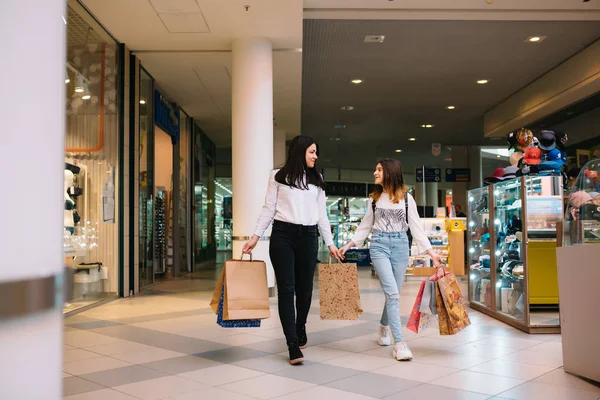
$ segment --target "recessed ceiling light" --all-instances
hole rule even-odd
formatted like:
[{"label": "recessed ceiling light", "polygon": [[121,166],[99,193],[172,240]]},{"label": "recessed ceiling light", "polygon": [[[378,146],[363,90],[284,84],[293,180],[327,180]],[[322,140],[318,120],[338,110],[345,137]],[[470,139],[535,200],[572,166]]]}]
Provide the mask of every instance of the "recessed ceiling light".
[{"label": "recessed ceiling light", "polygon": [[501,154],[500,156],[498,153],[497,158],[501,158]]},{"label": "recessed ceiling light", "polygon": [[423,128],[432,128],[436,125],[430,124],[424,124],[420,126]]},{"label": "recessed ceiling light", "polygon": [[484,79],[480,79],[482,80],[477,80],[477,83],[483,85],[483,84],[487,84],[488,82],[488,80]]},{"label": "recessed ceiling light", "polygon": [[456,107],[452,105],[450,105],[445,107],[447,108],[445,109],[450,110],[454,110]]},{"label": "recessed ceiling light", "polygon": [[384,41],[385,37],[384,35],[366,35],[364,41],[366,43],[381,43]]},{"label": "recessed ceiling light", "polygon": [[364,82],[362,79],[352,79],[350,82],[354,84],[360,84]]},{"label": "recessed ceiling light", "polygon": [[355,107],[353,106],[347,105],[349,106],[343,106],[342,105],[341,110],[347,111],[351,111],[354,110]]},{"label": "recessed ceiling light", "polygon": [[546,36],[529,36],[525,41],[525,42],[534,43],[538,43],[546,39]]},{"label": "recessed ceiling light", "polygon": [[409,141],[416,141],[416,138],[412,137],[413,138],[409,138]]},{"label": "recessed ceiling light", "polygon": [[400,149],[396,149],[395,151],[396,153],[400,153],[403,151]]},{"label": "recessed ceiling light", "polygon": [[142,100],[139,101],[140,104],[146,104],[146,101],[142,99]]}]

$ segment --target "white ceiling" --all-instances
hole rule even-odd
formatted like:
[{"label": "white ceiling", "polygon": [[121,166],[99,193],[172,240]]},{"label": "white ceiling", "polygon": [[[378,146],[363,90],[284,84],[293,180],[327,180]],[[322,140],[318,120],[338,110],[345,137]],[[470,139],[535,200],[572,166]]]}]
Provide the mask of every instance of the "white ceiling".
[{"label": "white ceiling", "polygon": [[[600,20],[600,1],[561,0],[188,0],[81,0],[116,38],[134,51],[165,93],[195,119],[220,148],[231,144],[231,42],[238,37],[268,37],[274,44],[274,122],[291,137],[301,132],[327,140],[332,136],[332,122],[341,120],[339,105],[350,102],[361,107],[353,116],[345,115],[348,132],[354,132],[346,144],[324,143],[330,165],[356,164],[351,158],[367,136],[374,144],[362,149],[370,165],[374,157],[400,146],[389,133],[398,132],[405,136],[412,132],[405,123],[426,123],[424,116],[436,117],[436,137],[445,145],[469,142],[471,136],[478,140],[482,112],[579,50],[599,35],[598,22],[589,22],[585,25],[539,22],[534,20]],[[417,163],[425,161],[413,151],[429,151],[429,139],[403,145],[402,157]],[[384,44],[376,52],[359,47],[365,33],[386,34],[385,29],[390,32]],[[483,75],[493,79],[493,84],[478,92],[464,92],[463,82]],[[368,84],[353,94],[338,81],[364,72]],[[551,36],[538,47],[524,50],[522,40],[527,33]],[[460,109],[453,114],[444,113],[443,104],[460,101]],[[482,20],[508,20],[493,26],[475,22]],[[426,79],[426,90],[419,90],[419,79]],[[510,26],[510,20],[533,20]],[[307,19],[308,32],[303,32],[303,19]],[[389,97],[395,93],[400,94],[391,103]],[[405,87],[395,87],[394,79]],[[451,134],[443,141],[440,134]],[[434,20],[448,20],[438,25]],[[388,53],[379,53],[383,47]]]},{"label": "white ceiling", "polygon": [[[118,40],[126,44],[141,60],[142,64],[155,79],[163,92],[197,120],[202,128],[220,148],[231,144],[231,42],[237,38],[246,37],[267,37],[273,43],[274,115],[278,128],[285,130],[289,137],[300,133],[302,60],[302,22],[303,5],[301,0],[129,0],[83,0],[90,10]],[[250,3],[249,11],[244,7]]]}]

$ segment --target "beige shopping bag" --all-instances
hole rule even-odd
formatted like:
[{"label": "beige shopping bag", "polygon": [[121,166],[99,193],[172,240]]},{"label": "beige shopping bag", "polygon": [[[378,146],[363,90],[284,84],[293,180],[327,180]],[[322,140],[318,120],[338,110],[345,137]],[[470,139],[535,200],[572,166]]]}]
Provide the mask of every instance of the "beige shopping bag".
[{"label": "beige shopping bag", "polygon": [[323,320],[357,320],[363,311],[360,302],[360,295],[358,279],[357,265],[350,263],[341,263],[337,262],[332,264],[330,258],[329,263],[323,263],[318,266],[319,280],[320,308],[320,318]]},{"label": "beige shopping bag", "polygon": [[224,286],[223,320],[265,319],[270,317],[270,309],[266,268],[266,262],[258,260],[240,260],[232,259],[226,261],[211,300],[210,304],[215,313],[217,313],[219,304],[221,289]]}]

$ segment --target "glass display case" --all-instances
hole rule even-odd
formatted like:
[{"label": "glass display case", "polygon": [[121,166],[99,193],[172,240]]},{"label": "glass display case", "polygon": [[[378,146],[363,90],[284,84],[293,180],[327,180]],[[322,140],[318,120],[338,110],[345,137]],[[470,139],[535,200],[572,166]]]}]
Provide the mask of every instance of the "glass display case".
[{"label": "glass display case", "polygon": [[490,287],[491,285],[491,257],[492,243],[490,239],[490,235],[489,224],[490,220],[489,197],[489,188],[485,187],[471,190],[468,195],[468,213],[467,238],[469,274],[469,298],[472,303],[476,303],[482,306],[491,308],[492,304]]},{"label": "glass display case", "polygon": [[564,246],[600,243],[600,158],[589,162],[583,167],[575,183],[575,187],[570,194],[567,200],[564,227]]},{"label": "glass display case", "polygon": [[561,176],[527,176],[501,181],[487,187],[469,192],[469,248],[470,266],[469,293],[471,306],[529,333],[560,332],[558,292],[558,281],[556,264],[557,230],[563,215],[563,197]]},{"label": "glass display case", "polygon": [[597,337],[600,330],[600,319],[596,318],[600,295],[598,284],[600,277],[600,217],[600,159],[595,159],[584,165],[567,199],[564,216],[563,244],[557,250],[562,336],[562,352],[564,368],[566,372],[600,383],[600,348]]}]

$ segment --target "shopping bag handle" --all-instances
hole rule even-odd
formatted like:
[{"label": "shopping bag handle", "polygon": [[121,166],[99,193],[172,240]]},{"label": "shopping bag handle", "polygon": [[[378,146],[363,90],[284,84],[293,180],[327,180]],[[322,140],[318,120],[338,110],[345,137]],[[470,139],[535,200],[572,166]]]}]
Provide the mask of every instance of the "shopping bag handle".
[{"label": "shopping bag handle", "polygon": [[[330,254],[329,257],[328,264],[331,265],[332,263],[332,258]],[[333,257],[334,260],[338,263],[343,264],[338,258]]]},{"label": "shopping bag handle", "polygon": [[[432,280],[436,280],[450,274],[451,273],[447,271],[442,267],[438,267],[435,272],[434,275],[434,279]],[[441,276],[439,275],[440,271],[442,272]]]},{"label": "shopping bag handle", "polygon": [[[250,259],[250,261],[253,261],[252,253],[247,253],[249,255]],[[243,261],[244,255],[245,253],[242,253],[240,259],[240,261]]]}]

